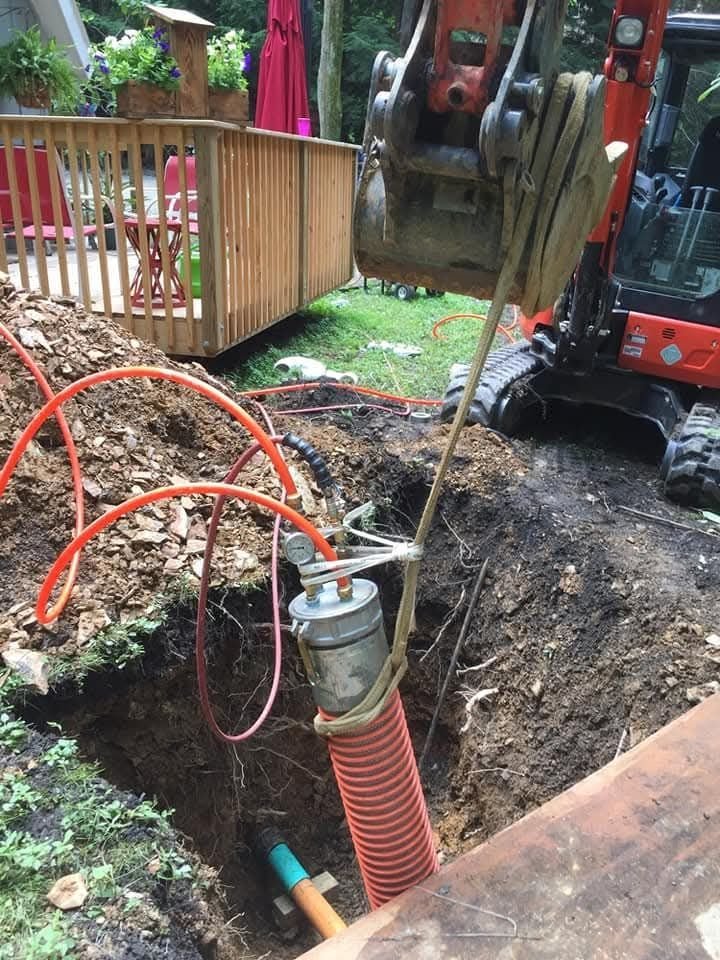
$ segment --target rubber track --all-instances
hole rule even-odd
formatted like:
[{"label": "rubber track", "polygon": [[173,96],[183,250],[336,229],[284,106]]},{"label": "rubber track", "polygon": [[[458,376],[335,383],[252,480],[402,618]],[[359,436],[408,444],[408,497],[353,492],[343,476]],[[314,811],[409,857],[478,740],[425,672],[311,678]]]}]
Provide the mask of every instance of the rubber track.
[{"label": "rubber track", "polygon": [[679,503],[694,507],[720,509],[720,410],[708,405],[696,404],[691,410],[676,441],[676,447],[665,481],[665,493],[668,498]]},{"label": "rubber track", "polygon": [[[468,414],[467,422],[497,428],[496,415],[500,400],[518,381],[529,375],[537,372],[542,366],[542,361],[530,353],[530,344],[524,341],[500,348],[489,355],[477,390]],[[450,382],[445,394],[441,414],[442,420],[451,420],[457,411],[470,368],[469,364],[459,364],[454,367]]]}]

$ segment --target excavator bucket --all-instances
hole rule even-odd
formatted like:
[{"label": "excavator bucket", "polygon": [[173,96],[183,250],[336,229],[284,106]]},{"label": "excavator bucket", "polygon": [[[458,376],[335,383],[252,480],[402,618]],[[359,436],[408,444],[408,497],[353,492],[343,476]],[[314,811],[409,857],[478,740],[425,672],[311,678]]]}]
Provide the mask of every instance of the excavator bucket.
[{"label": "excavator bucket", "polygon": [[[424,0],[406,54],[400,59],[380,52],[373,68],[364,143],[364,155],[355,213],[355,256],[362,274],[486,298],[493,296],[498,276],[513,237],[521,193],[536,190],[530,173],[557,82],[556,66],[568,0]],[[603,142],[604,79],[597,78],[587,87],[582,130],[572,156],[548,186],[553,193],[530,230],[509,300],[538,307],[550,306],[570,274],[587,235],[604,208],[612,177]],[[562,236],[563,262],[562,277],[546,286],[538,306],[537,287],[528,298],[528,275],[534,251],[556,236]],[[561,101],[558,141],[572,104]],[[563,223],[556,220],[555,199],[562,197]],[[592,172],[588,174],[587,156],[598,158]]]}]

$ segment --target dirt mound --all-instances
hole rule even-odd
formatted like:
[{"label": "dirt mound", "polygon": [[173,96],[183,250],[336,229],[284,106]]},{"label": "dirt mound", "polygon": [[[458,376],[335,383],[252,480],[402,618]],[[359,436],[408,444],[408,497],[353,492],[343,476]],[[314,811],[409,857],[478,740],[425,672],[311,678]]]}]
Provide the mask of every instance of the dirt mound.
[{"label": "dirt mound", "polygon": [[[38,628],[32,613],[40,581],[59,552],[71,539],[74,518],[68,459],[54,420],[46,425],[21,461],[0,506],[0,536],[4,545],[0,562],[0,645],[14,640],[23,645],[72,652],[106,624],[131,621],[143,613],[152,599],[180,577],[197,584],[211,506],[207,500],[190,498],[147,508],[118,522],[85,551],[75,595],[59,622],[48,630]],[[174,482],[222,479],[233,461],[247,445],[247,435],[223,410],[181,386],[144,379],[97,385],[64,406],[82,463],[88,522],[132,495]],[[31,352],[55,391],[85,375],[112,366],[149,365],[181,369],[205,380],[212,380],[201,367],[172,364],[162,352],[128,334],[113,321],[88,315],[79,306],[63,301],[50,301],[5,287],[0,305],[0,318]],[[260,578],[268,558],[270,518],[240,503],[227,505],[214,561],[214,582],[233,585]],[[4,342],[0,343],[0,461],[42,403],[36,384],[17,356]],[[256,458],[241,481],[266,493],[277,494],[277,487],[263,457]]]}]

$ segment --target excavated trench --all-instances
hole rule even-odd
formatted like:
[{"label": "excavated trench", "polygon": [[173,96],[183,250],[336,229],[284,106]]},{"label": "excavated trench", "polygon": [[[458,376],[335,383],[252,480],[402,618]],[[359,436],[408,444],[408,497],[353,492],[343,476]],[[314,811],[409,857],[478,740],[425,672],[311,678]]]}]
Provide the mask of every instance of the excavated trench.
[{"label": "excavated trench", "polygon": [[[626,513],[624,507],[685,522],[689,518],[664,502],[659,494],[654,443],[618,450],[613,424],[580,446],[570,425],[565,437],[548,442],[519,442],[511,450],[498,438],[476,430],[459,451],[428,547],[420,587],[410,669],[402,690],[417,753],[422,747],[469,592],[485,557],[491,558],[491,570],[444,709],[424,781],[442,859],[457,856],[612,759],[621,743],[628,749],[717,687],[719,662],[704,640],[720,623],[720,544],[704,534],[669,527]],[[257,828],[273,824],[281,830],[311,873],[329,870],[341,883],[335,907],[350,922],[368,909],[326,750],[312,729],[313,699],[292,639],[287,635],[279,698],[267,724],[249,743],[230,749],[214,741],[199,711],[193,662],[194,608],[185,600],[154,637],[139,669],[89,680],[81,694],[67,690],[30,710],[35,722],[59,720],[116,785],[156,797],[175,810],[175,822],[203,859],[220,869],[235,925],[245,930],[246,957],[295,957],[315,941],[307,929],[283,937],[272,923],[271,900],[279,891],[251,853]],[[240,726],[260,708],[271,670],[268,597],[265,591],[215,591],[211,598],[209,629],[212,696],[222,723]],[[437,436],[379,452],[365,461],[367,495],[378,503],[381,529],[409,534],[423,503],[440,442]],[[383,570],[378,577],[389,633],[401,590],[399,570]],[[299,588],[294,571],[284,570],[283,612]],[[335,457],[338,476],[361,463],[346,450]],[[495,454],[502,469],[490,469]]]},{"label": "excavated trench", "polygon": [[[61,721],[66,734],[77,737],[84,753],[100,762],[107,780],[119,787],[158,798],[163,805],[175,809],[174,822],[202,859],[219,870],[235,925],[244,931],[248,957],[294,957],[315,943],[314,935],[303,927],[281,934],[271,916],[271,900],[282,891],[252,853],[253,838],[262,827],[273,825],[281,831],[313,876],[327,869],[340,882],[332,902],[347,922],[360,917],[368,908],[326,749],[313,730],[314,705],[292,638],[286,640],[282,683],[276,705],[268,722],[252,740],[231,749],[213,739],[199,710],[192,649],[195,611],[190,603],[177,607],[163,631],[152,640],[156,647],[136,674],[124,678],[116,674],[89,683],[81,694],[60,692],[33,722]],[[259,710],[268,685],[272,651],[267,623],[269,612],[264,591],[250,594],[233,591],[211,596],[212,628],[210,636],[213,698],[222,726]],[[443,728],[434,745],[440,765],[434,768],[428,799],[440,812],[447,792],[447,769],[453,762],[453,739]],[[425,707],[409,690],[405,702],[417,752],[429,722]],[[294,577],[289,596],[298,589]],[[394,607],[392,584],[388,592]]]}]

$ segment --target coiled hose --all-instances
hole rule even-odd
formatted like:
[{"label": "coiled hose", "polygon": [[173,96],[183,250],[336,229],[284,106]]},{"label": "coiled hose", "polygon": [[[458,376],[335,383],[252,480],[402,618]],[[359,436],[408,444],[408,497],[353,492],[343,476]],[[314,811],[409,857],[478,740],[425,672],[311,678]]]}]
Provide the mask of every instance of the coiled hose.
[{"label": "coiled hose", "polygon": [[[384,710],[376,720],[357,732],[328,737],[329,751],[365,887],[371,907],[375,909],[439,870],[431,827],[400,695],[397,689],[390,697]],[[320,710],[324,720],[331,718]]]}]

